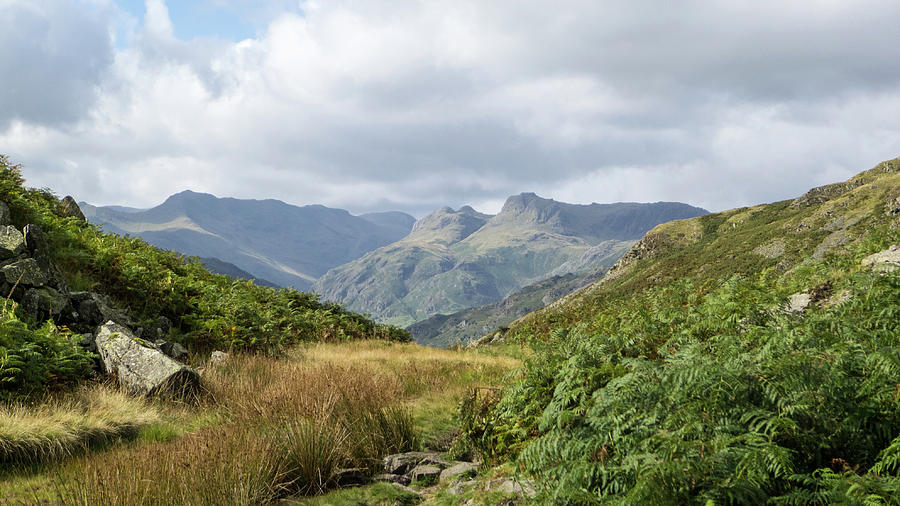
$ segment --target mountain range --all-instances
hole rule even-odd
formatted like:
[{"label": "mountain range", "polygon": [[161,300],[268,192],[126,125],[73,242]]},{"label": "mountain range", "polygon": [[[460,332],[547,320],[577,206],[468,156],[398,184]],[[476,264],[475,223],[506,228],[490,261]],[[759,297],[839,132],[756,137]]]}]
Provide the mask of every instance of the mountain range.
[{"label": "mountain range", "polygon": [[531,295],[501,304],[501,318],[463,319],[473,324],[461,335],[422,335],[423,341],[440,344],[475,338],[476,329],[502,325],[529,311],[549,293],[561,295],[593,279],[616,262],[645,232],[662,222],[706,214],[706,210],[679,203],[625,203],[578,205],[559,202],[529,193],[511,196],[497,215],[483,214],[468,206],[455,210],[445,206],[417,221],[401,211],[354,215],[344,210],[315,205],[299,207],[275,200],[244,200],[184,191],[149,209],[79,204],[87,218],[109,232],[139,236],[152,245],[199,257],[209,269],[219,273],[255,280],[257,284],[282,286],[317,292],[326,300],[341,302],[351,310],[367,313],[382,322],[406,326],[426,319],[500,301],[529,285],[540,282],[544,296],[535,298],[535,290],[524,290]]},{"label": "mountain range", "polygon": [[399,212],[374,213],[355,216],[345,210],[316,205],[298,207],[276,200],[247,200],[217,197],[207,194],[185,191],[174,195],[158,206],[143,210],[117,206],[99,207],[84,203],[79,204],[85,216],[108,232],[138,236],[155,246],[206,259],[215,259],[233,264],[253,277],[286,287],[308,290],[312,283],[331,268],[352,260],[373,249],[392,243],[408,234],[415,220],[412,216]]},{"label": "mountain range", "polygon": [[444,314],[498,301],[523,287],[551,276],[610,266],[647,231],[662,222],[707,214],[705,210],[682,203],[627,203],[576,205],[539,197],[532,192],[509,197],[498,215],[486,215],[466,206],[456,211],[446,206],[417,221],[409,235],[401,240],[368,253],[358,259],[330,270],[312,286],[326,299],[340,301],[351,310],[365,312],[383,322],[405,326],[437,314]]}]

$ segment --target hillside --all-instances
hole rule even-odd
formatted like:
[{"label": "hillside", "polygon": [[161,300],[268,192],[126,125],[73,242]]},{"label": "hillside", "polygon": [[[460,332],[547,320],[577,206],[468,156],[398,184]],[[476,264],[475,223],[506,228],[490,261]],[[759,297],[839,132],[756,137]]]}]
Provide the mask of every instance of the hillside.
[{"label": "hillside", "polygon": [[344,210],[315,205],[297,207],[275,200],[242,200],[186,191],[174,195],[158,206],[144,210],[113,206],[97,207],[81,203],[81,208],[88,220],[101,226],[107,232],[140,237],[155,246],[193,256],[218,259],[233,264],[257,278],[284,286],[306,289],[319,277],[331,268],[355,259],[367,252],[400,239],[410,232],[414,219],[405,213],[391,212],[354,216]]},{"label": "hillside", "polygon": [[383,337],[404,340],[409,336],[400,329],[384,327],[332,304],[320,303],[316,296],[289,289],[275,290],[211,273],[198,261],[154,247],[141,240],[104,233],[84,218],[71,196],[61,200],[48,191],[25,188],[21,168],[0,157],[0,287],[6,295],[0,311],[0,399],[31,394],[51,385],[57,387],[76,382],[92,374],[94,362],[91,348],[99,337],[99,326],[111,320],[143,342],[164,339],[200,354],[214,348],[275,352],[291,344],[320,340]]},{"label": "hillside", "polygon": [[[419,344],[437,347],[445,347],[459,344],[465,345],[496,329],[505,328],[512,322],[520,317],[543,307],[564,296],[601,278],[607,269],[595,269],[580,274],[570,273],[562,275],[555,275],[547,279],[531,284],[496,302],[463,310],[450,314],[437,314],[407,327],[413,339]],[[631,243],[620,243],[627,248]]]},{"label": "hillside", "polygon": [[373,251],[356,260],[333,269],[316,282],[312,289],[327,299],[342,302],[350,309],[371,314],[378,320],[398,325],[408,325],[439,313],[449,313],[497,301],[523,287],[552,275],[611,266],[624,250],[623,243],[635,240],[657,224],[670,220],[706,214],[705,210],[678,203],[637,204],[633,203],[574,205],[541,198],[530,192],[509,198],[497,216],[482,214],[467,206],[457,210],[445,207],[416,222],[411,233],[400,241]]},{"label": "hillside", "polygon": [[650,231],[598,282],[514,322],[509,329],[488,335],[477,344],[514,340],[535,352],[518,377],[498,395],[473,395],[463,409],[467,441],[489,462],[509,464],[538,485],[538,503],[575,504],[897,504],[900,489],[900,406],[896,399],[900,373],[900,207],[900,159],[894,159],[842,182],[815,188],[796,199],[738,209],[662,224]]}]

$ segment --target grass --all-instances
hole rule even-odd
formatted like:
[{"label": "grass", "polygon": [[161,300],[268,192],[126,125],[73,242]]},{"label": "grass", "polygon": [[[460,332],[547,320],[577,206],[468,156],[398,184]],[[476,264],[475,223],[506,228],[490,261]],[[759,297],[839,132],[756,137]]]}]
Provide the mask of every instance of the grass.
[{"label": "grass", "polygon": [[396,504],[407,505],[417,504],[418,500],[414,494],[388,483],[376,483],[371,485],[337,490],[328,493],[321,496],[301,499],[287,503],[310,506],[353,506],[364,505],[391,506]]},{"label": "grass", "polygon": [[103,386],[95,386],[80,390],[67,397],[35,405],[15,404],[0,407],[0,464],[30,464],[51,461],[79,453],[94,445],[124,437],[136,435],[140,429],[160,420],[159,412],[147,402]]},{"label": "grass", "polygon": [[[467,390],[475,386],[497,385],[508,372],[519,365],[520,348],[467,352],[426,348],[412,344],[375,341],[306,345],[289,350],[283,358],[238,353],[203,377],[207,395],[195,405],[174,404],[172,400],[145,401],[126,397],[103,386],[84,391],[76,400],[7,408],[23,440],[51,430],[32,430],[28,420],[44,419],[49,428],[50,412],[59,411],[58,420],[78,412],[101,420],[103,398],[118,399],[135,414],[139,405],[150,414],[130,427],[133,442],[94,448],[96,452],[59,453],[74,458],[50,460],[19,473],[10,473],[0,487],[10,491],[5,501],[61,500],[67,504],[199,504],[261,504],[281,498],[320,494],[333,488],[332,475],[339,468],[357,467],[371,474],[379,472],[383,455],[421,448],[426,443],[453,432],[458,403]],[[408,500],[401,491],[377,486],[367,488],[372,503]],[[41,446],[36,446],[33,453],[43,455]]]}]

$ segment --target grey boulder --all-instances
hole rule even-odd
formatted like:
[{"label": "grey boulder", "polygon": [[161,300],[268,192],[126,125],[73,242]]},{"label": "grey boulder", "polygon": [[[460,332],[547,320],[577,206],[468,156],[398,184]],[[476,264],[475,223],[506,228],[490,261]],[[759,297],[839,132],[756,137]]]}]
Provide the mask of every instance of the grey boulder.
[{"label": "grey boulder", "polygon": [[23,234],[14,226],[7,225],[5,226],[0,226],[0,260],[4,260],[14,258],[25,251],[25,243]]},{"label": "grey boulder", "polygon": [[383,463],[385,473],[390,474],[405,474],[410,470],[415,467],[421,462],[427,458],[439,457],[439,453],[429,452],[407,452],[405,453],[390,455],[384,458]]},{"label": "grey boulder", "polygon": [[26,258],[4,266],[0,270],[0,274],[5,282],[12,285],[40,287],[47,283],[48,277],[35,260],[31,258]]},{"label": "grey boulder", "polygon": [[150,396],[161,393],[178,394],[190,393],[199,387],[199,376],[197,372],[183,364],[172,359],[151,344],[136,337],[129,329],[110,320],[99,328],[95,340],[104,369],[109,374],[116,374],[119,382],[127,391],[133,394]]},{"label": "grey boulder", "polygon": [[877,271],[884,272],[889,272],[900,269],[900,245],[893,245],[887,249],[877,253],[865,257],[861,262],[863,266],[870,267]]},{"label": "grey boulder", "polygon": [[40,288],[29,288],[24,294],[21,301],[22,309],[33,318],[37,321],[42,321],[48,318],[52,318],[57,321],[63,316],[67,316],[71,311],[71,307],[69,303],[69,299],[66,295],[50,287],[42,287]]}]

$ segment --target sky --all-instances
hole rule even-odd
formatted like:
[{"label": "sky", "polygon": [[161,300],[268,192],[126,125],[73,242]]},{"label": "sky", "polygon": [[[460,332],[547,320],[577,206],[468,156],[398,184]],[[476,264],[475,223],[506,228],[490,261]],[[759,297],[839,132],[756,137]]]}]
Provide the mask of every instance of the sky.
[{"label": "sky", "polygon": [[28,184],[95,204],[150,207],[185,189],[228,197],[282,200],[297,205],[322,204],[358,213],[401,209],[418,217],[438,207],[470,205],[483,212],[497,213],[507,196],[527,191],[568,203],[682,201],[714,211],[796,197],[812,187],[844,179],[900,154],[900,6],[896,0],[685,0],[673,3],[650,0],[334,0],[0,0],[0,151],[22,166]]}]

